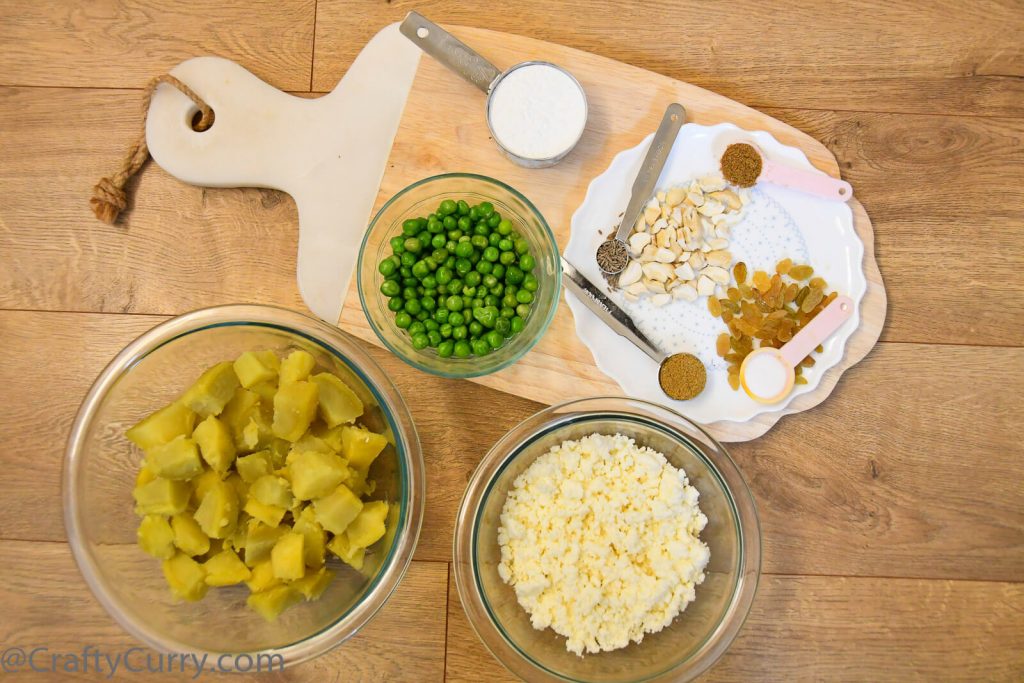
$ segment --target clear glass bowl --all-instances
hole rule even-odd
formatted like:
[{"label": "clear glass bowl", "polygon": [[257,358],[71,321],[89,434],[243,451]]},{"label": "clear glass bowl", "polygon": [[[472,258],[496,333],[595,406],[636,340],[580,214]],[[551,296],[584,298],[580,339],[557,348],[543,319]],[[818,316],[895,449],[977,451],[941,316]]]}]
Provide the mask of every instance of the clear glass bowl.
[{"label": "clear glass bowl", "polygon": [[[561,270],[557,243],[545,219],[527,198],[504,183],[485,176],[465,173],[452,173],[430,177],[408,186],[389,200],[374,217],[365,235],[359,254],[357,283],[361,304],[371,327],[384,345],[405,362],[429,373],[452,378],[466,378],[486,375],[511,365],[531,349],[548,328],[557,307],[561,284]],[[428,216],[444,199],[463,200],[471,204],[490,201],[499,213],[513,222],[516,230],[528,241],[536,263],[534,271],[539,286],[523,331],[508,340],[505,345],[483,357],[441,358],[434,349],[415,350],[407,332],[394,324],[395,314],[387,308],[387,300],[379,291],[384,278],[378,270],[379,262],[391,254],[389,239],[401,233],[402,223],[407,219]]]},{"label": "clear glass bowl", "polygon": [[[491,653],[515,674],[528,681],[568,681],[613,683],[690,680],[706,670],[724,653],[741,628],[752,602],[760,573],[761,539],[755,503],[738,469],[721,445],[694,423],[666,408],[640,400],[610,397],[582,399],[547,408],[523,422],[499,440],[481,462],[469,482],[457,516],[454,544],[454,567],[457,590],[470,622]],[[696,587],[696,600],[663,631],[645,636],[642,642],[616,651],[578,656],[565,650],[565,639],[550,630],[535,630],[511,588],[503,582],[496,569],[501,556],[496,537],[500,514],[512,482],[539,456],[566,439],[576,439],[595,432],[626,435],[664,454],[675,467],[682,467],[700,494],[699,504],[709,521],[700,538],[711,548],[705,582]]]},{"label": "clear glass bowl", "polygon": [[[128,632],[153,647],[167,652],[250,653],[266,652],[282,655],[286,666],[312,658],[343,642],[371,619],[397,586],[411,561],[422,523],[425,477],[419,440],[406,405],[385,373],[340,330],[298,313],[269,306],[236,305],[198,310],[169,320],[132,341],[100,374],[81,406],[68,441],[63,477],[65,521],[70,546],[85,580],[101,604]],[[391,432],[395,446],[387,446],[371,468],[370,477],[378,482],[375,496],[396,503],[388,532],[361,573],[333,559],[329,564],[338,574],[320,600],[295,605],[270,624],[246,606],[247,587],[211,588],[202,602],[179,602],[169,592],[158,560],[141,551],[136,542],[137,519],[131,493],[142,454],[123,436],[129,426],[178,397],[206,367],[253,349],[272,349],[280,353],[299,347],[313,354],[319,365],[340,374],[365,402],[367,426]]]}]

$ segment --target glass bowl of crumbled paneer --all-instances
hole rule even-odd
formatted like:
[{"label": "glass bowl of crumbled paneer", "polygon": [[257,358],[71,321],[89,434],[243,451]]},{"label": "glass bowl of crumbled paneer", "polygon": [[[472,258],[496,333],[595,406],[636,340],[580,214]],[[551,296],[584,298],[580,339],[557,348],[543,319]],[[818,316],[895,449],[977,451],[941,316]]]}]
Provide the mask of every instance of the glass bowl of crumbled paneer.
[{"label": "glass bowl of crumbled paneer", "polygon": [[690,680],[708,669],[725,652],[742,627],[754,597],[760,572],[761,538],[755,503],[739,470],[721,444],[695,424],[668,408],[636,399],[605,397],[576,400],[542,410],[510,431],[485,455],[469,483],[456,519],[454,566],[458,593],[471,625],[490,652],[511,671],[527,681],[569,681],[613,683]]}]

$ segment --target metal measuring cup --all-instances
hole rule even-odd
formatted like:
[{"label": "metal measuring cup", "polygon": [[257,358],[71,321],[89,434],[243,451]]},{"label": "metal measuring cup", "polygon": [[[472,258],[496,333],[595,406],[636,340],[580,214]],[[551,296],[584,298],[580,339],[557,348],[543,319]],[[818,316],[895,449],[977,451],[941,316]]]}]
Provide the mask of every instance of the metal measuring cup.
[{"label": "metal measuring cup", "polygon": [[[487,124],[493,140],[508,158],[519,165],[529,168],[542,168],[554,165],[566,156],[576,145],[582,136],[588,113],[588,105],[585,92],[577,80],[565,69],[549,62],[536,60],[516,64],[503,72],[454,36],[416,12],[411,10],[399,27],[400,32],[425,52],[445,66],[487,94],[486,112]],[[502,81],[518,68],[540,65],[554,68],[567,76],[582,94],[584,109],[584,125],[575,140],[568,147],[551,158],[534,158],[521,156],[507,149],[495,133],[491,115],[492,96]]]}]

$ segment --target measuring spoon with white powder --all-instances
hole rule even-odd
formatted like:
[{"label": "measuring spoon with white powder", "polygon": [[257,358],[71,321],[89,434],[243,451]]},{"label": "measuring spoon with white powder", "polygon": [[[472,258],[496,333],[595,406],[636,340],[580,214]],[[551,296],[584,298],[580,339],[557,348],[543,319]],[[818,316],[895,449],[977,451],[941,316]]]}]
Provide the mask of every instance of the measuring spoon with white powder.
[{"label": "measuring spoon with white powder", "polygon": [[848,296],[838,296],[787,343],[780,348],[764,347],[755,350],[746,356],[741,365],[739,375],[741,384],[746,393],[757,402],[768,404],[777,403],[790,394],[795,385],[795,368],[815,348],[835,332],[854,313],[854,303]]},{"label": "measuring spoon with white powder", "polygon": [[568,71],[552,63],[541,61],[528,61],[517,64],[503,72],[448,32],[414,11],[409,13],[400,26],[400,32],[425,52],[487,94],[486,118],[493,139],[509,159],[523,167],[538,168],[552,166],[565,157],[575,146],[583,134],[588,114],[587,99],[582,87]]}]

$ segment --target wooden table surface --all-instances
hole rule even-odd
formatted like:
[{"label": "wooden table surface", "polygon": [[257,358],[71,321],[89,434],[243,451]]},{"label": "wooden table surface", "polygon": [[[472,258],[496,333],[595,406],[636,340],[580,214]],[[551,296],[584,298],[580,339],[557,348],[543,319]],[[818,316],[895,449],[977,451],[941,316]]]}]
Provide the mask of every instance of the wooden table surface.
[{"label": "wooden table surface", "polygon": [[[889,296],[889,316],[879,344],[819,408],[783,419],[766,437],[730,449],[753,489],[760,511],[765,549],[761,584],[749,620],[727,655],[706,675],[706,680],[1022,680],[1024,673],[1024,280],[1024,6],[1018,1],[735,2],[580,0],[553,2],[257,0],[115,0],[35,2],[0,0],[0,383],[4,396],[0,430],[0,648],[46,646],[52,651],[77,651],[86,643],[112,651],[136,645],[91,597],[69,553],[62,521],[60,478],[64,442],[78,404],[95,375],[126,342],[167,317],[202,306],[235,302],[275,303],[303,309],[293,276],[297,215],[288,195],[257,189],[207,190],[181,184],[151,163],[131,185],[135,205],[118,226],[97,223],[86,206],[91,185],[114,167],[138,129],[140,89],[150,78],[197,54],[232,58],[275,86],[296,93],[322,93],[332,88],[368,38],[415,7],[439,22],[494,27],[588,50],[694,83],[754,106],[819,138],[832,150],[875,224],[877,254]],[[424,529],[409,575],[379,616],[352,641],[324,657],[267,679],[298,681],[503,681],[511,678],[483,649],[467,623],[451,581],[450,554],[455,507],[474,464],[497,437],[541,406],[472,384],[429,377],[366,345],[405,393],[422,436],[429,479]],[[23,675],[11,679],[58,680],[57,675]]]}]

